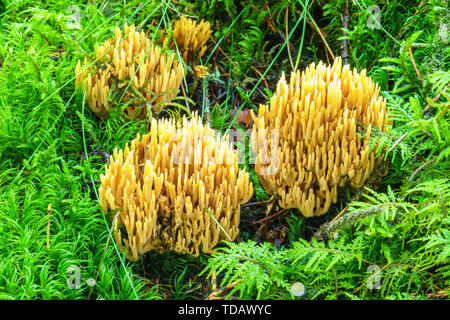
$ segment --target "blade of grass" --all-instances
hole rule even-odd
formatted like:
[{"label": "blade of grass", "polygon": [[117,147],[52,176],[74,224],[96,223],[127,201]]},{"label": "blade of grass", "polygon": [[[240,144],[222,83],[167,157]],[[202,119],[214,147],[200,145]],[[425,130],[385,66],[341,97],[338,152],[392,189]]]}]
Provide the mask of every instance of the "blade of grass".
[{"label": "blade of grass", "polygon": [[[294,26],[289,35],[286,39],[281,47],[278,51],[276,55],[262,75],[249,94],[249,98],[250,98],[265,76],[271,68],[281,53],[282,52],[295,31],[302,20],[304,20],[304,15],[303,18],[300,17]],[[233,119],[229,125],[225,133],[225,135],[235,122],[239,114],[242,110],[246,104],[246,103],[245,99],[244,101],[236,113]]]},{"label": "blade of grass", "polygon": [[[133,292],[137,300],[139,300],[139,297],[134,286],[131,278],[125,265],[122,254],[120,252],[113,238],[113,236],[105,216],[106,215],[102,214],[103,220],[108,231],[109,238],[113,245],[121,264],[126,274],[128,280],[133,290]],[[87,86],[84,91],[82,106],[82,128],[83,146],[86,157],[86,161],[89,156],[87,150],[85,133],[84,118],[85,102]],[[93,177],[92,173],[90,173],[91,184],[92,185],[88,187],[95,186],[95,181]],[[97,203],[100,203],[98,193],[96,187],[93,188],[97,199]]]},{"label": "blade of grass", "polygon": [[309,0],[306,0],[306,4],[305,5],[300,1],[299,1],[303,7],[303,11],[300,19],[303,19],[303,26],[301,40],[297,56],[295,65],[294,70],[297,70],[299,63],[302,51],[305,34],[306,25],[306,21],[305,14],[308,10],[308,4]]},{"label": "blade of grass", "polygon": [[206,209],[205,207],[205,209],[210,216],[214,221],[220,228],[223,231],[230,241],[232,241],[231,237],[228,234],[225,230],[216,219],[210,212],[207,207]]},{"label": "blade of grass", "polygon": [[[155,35],[158,31],[160,28],[163,21],[163,19],[161,19],[157,27],[157,29],[153,35],[151,40],[148,45],[144,54],[141,58],[137,67],[133,75],[128,82],[128,83],[121,97],[120,97],[118,102],[120,103],[127,92],[130,86],[140,67],[142,63],[146,57],[150,48],[152,45]],[[168,6],[166,6],[164,10],[163,15],[166,13]]]},{"label": "blade of grass", "polygon": [[247,9],[249,7],[244,7],[238,15],[232,22],[229,27],[228,27],[224,33],[224,34],[219,40],[213,49],[208,57],[205,61],[205,65],[208,64],[208,63],[210,59],[217,49],[220,44],[224,39],[227,35],[233,26],[240,17]]}]

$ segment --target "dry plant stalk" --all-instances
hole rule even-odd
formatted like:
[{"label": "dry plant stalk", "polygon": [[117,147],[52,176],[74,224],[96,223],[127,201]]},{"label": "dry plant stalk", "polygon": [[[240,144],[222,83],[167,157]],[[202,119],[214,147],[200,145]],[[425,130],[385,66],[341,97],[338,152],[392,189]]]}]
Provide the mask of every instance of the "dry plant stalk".
[{"label": "dry plant stalk", "polygon": [[196,114],[192,120],[184,118],[181,125],[173,120],[152,120],[150,132],[133,140],[130,145],[119,151],[115,149],[109,165],[105,167],[105,174],[100,176],[101,184],[99,191],[100,202],[105,214],[110,210],[117,211],[117,218],[113,224],[116,243],[124,249],[129,259],[135,261],[145,253],[151,250],[163,251],[172,250],[197,256],[200,250],[208,254],[222,240],[234,240],[239,233],[240,206],[251,198],[254,191],[247,172],[238,168],[238,157],[227,137],[218,138],[214,136],[215,131],[208,126],[203,126]]},{"label": "dry plant stalk", "polygon": [[115,36],[96,49],[95,58],[99,60],[88,68],[84,70],[90,63],[85,57],[83,66],[79,60],[75,70],[77,76],[75,84],[80,85],[83,92],[87,88],[86,93],[90,109],[101,117],[106,117],[111,106],[110,99],[111,91],[119,90],[118,101],[125,90],[122,101],[129,103],[124,111],[125,115],[129,117],[133,116],[144,119],[148,117],[148,104],[153,112],[159,113],[164,106],[164,102],[173,99],[177,94],[183,78],[183,66],[177,62],[174,54],[163,53],[160,47],[152,45],[144,32],[137,32],[134,25],[129,26],[125,23],[124,34],[118,27],[115,31]]},{"label": "dry plant stalk", "polygon": [[[291,73],[290,83],[286,82],[284,73],[278,83],[276,91],[268,106],[264,105],[260,106],[258,116],[252,115],[254,122],[252,137],[252,148],[257,154],[255,168],[261,184],[269,194],[276,195],[282,208],[298,208],[304,216],[308,217],[321,215],[327,212],[331,204],[337,202],[337,187],[342,186],[348,181],[352,187],[362,187],[377,164],[381,161],[382,157],[375,158],[374,152],[369,151],[369,141],[372,129],[376,127],[382,131],[387,131],[386,100],[379,94],[380,89],[366,74],[365,69],[358,73],[355,68],[352,72],[349,65],[342,66],[341,58],[337,58],[331,67],[321,62],[317,65],[313,63],[303,72],[297,71]],[[273,150],[267,140],[273,130],[278,130],[279,143]],[[262,147],[266,148],[269,156],[275,159],[270,163],[265,163],[260,151]],[[268,170],[269,166],[277,170]]]}]

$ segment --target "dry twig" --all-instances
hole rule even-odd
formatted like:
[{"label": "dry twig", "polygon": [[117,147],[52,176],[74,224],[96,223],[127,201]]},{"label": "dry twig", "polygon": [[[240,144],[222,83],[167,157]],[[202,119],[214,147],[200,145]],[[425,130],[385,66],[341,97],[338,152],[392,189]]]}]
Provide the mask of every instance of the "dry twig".
[{"label": "dry twig", "polygon": [[409,54],[414,68],[417,75],[419,79],[422,83],[423,86],[424,84],[424,82],[418,69],[415,61],[413,56],[411,46],[409,49]]},{"label": "dry twig", "polygon": [[[450,87],[450,84],[449,84],[433,98],[432,102],[435,103],[441,98],[442,94],[446,92]],[[423,110],[423,115],[425,115],[431,107],[431,104],[427,103]]]},{"label": "dry twig", "polygon": [[[239,283],[242,281],[240,280],[230,283],[228,286],[221,287],[213,291],[205,300],[224,300],[224,296],[230,291]],[[231,297],[230,298],[234,300],[238,298]]]},{"label": "dry twig", "polygon": [[260,223],[270,219],[284,212],[289,209],[281,209],[281,210],[274,214],[270,216],[264,218],[257,221],[253,222],[253,224]]}]

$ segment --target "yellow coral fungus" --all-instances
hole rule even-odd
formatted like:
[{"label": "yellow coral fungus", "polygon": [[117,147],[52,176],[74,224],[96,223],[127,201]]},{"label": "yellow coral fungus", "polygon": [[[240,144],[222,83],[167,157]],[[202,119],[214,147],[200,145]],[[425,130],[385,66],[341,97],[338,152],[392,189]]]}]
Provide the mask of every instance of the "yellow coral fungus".
[{"label": "yellow coral fungus", "polygon": [[[183,15],[180,20],[176,21],[174,24],[173,34],[178,48],[184,60],[187,64],[193,65],[194,70],[196,75],[203,78],[207,73],[205,68],[198,65],[200,60],[207,48],[206,43],[211,34],[210,23],[202,20],[198,25],[194,20],[190,19]],[[173,49],[175,46],[173,43],[172,45]],[[201,72],[198,72],[199,68]]]},{"label": "yellow coral fungus", "polygon": [[85,58],[83,66],[79,60],[76,67],[76,85],[82,84],[82,91],[86,90],[89,106],[96,114],[103,117],[107,115],[110,108],[112,93],[116,93],[112,100],[121,100],[129,103],[124,111],[127,116],[135,116],[139,118],[146,118],[149,105],[152,111],[159,113],[163,107],[163,102],[171,99],[176,96],[183,77],[183,68],[176,60],[174,55],[163,53],[159,47],[152,45],[144,33],[136,31],[135,26],[125,24],[124,33],[117,27],[115,31],[115,36],[96,49],[95,63],[90,62]]},{"label": "yellow coral fungus", "polygon": [[234,240],[239,232],[240,206],[251,198],[254,191],[247,172],[238,168],[237,153],[226,137],[218,138],[214,136],[215,131],[208,126],[204,126],[195,116],[192,120],[183,119],[181,126],[172,120],[152,120],[150,132],[133,140],[130,146],[126,145],[123,151],[115,149],[108,166],[105,166],[105,174],[101,176],[101,185],[99,189],[100,203],[105,213],[112,209],[117,215],[114,222],[115,238],[117,242],[125,251],[129,260],[136,260],[146,252],[152,250],[163,251],[167,250],[198,255],[200,249],[206,253],[210,253],[220,240]]},{"label": "yellow coral fungus", "polygon": [[[342,186],[348,181],[352,187],[362,187],[381,157],[375,158],[374,153],[370,151],[368,144],[372,129],[376,127],[381,131],[386,131],[386,101],[379,93],[380,89],[366,74],[365,69],[359,74],[355,68],[352,72],[349,65],[343,66],[339,57],[330,68],[321,62],[317,65],[312,64],[303,72],[292,72],[289,84],[283,73],[269,106],[261,105],[257,117],[252,113],[254,128],[252,135],[252,148],[257,153],[255,167],[261,184],[267,192],[278,197],[280,206],[284,208],[297,208],[307,217],[320,215],[327,212],[331,204],[337,202],[337,187]],[[280,143],[274,146],[267,141],[270,132],[273,136],[275,130]],[[274,161],[266,161],[261,150],[266,151],[266,157],[273,157]]]},{"label": "yellow coral fungus", "polygon": [[193,67],[194,74],[199,78],[203,79],[204,78],[209,74],[206,67],[201,65],[197,65]]}]

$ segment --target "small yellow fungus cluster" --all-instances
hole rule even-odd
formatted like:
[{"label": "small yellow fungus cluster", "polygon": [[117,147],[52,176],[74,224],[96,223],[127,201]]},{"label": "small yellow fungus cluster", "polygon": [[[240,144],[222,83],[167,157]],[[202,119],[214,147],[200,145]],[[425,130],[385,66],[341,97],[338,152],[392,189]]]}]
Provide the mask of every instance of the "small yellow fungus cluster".
[{"label": "small yellow fungus cluster", "polygon": [[159,113],[164,106],[164,102],[176,97],[183,78],[183,68],[176,60],[174,54],[163,53],[160,47],[151,44],[145,33],[136,31],[135,26],[125,24],[123,33],[118,27],[115,31],[115,36],[96,49],[95,61],[90,62],[85,58],[83,66],[79,60],[76,67],[76,85],[82,84],[81,89],[86,92],[90,109],[101,117],[107,116],[111,103],[112,93],[117,92],[112,100],[121,100],[129,103],[123,113],[130,117],[147,118],[148,107],[153,112]]},{"label": "small yellow fungus cluster", "polygon": [[178,20],[174,24],[173,34],[178,48],[185,62],[194,65],[198,65],[200,59],[207,49],[206,43],[211,34],[210,23],[202,20],[198,25],[197,22],[184,16],[183,16]]}]

